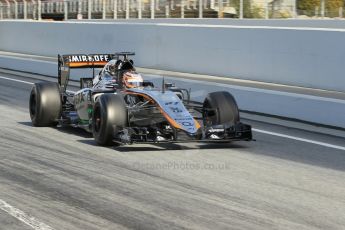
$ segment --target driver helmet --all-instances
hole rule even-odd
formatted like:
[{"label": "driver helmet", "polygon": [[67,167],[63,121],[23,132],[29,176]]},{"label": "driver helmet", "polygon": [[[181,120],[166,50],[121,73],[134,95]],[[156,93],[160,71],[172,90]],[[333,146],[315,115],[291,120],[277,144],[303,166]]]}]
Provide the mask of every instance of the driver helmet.
[{"label": "driver helmet", "polygon": [[143,87],[143,79],[141,75],[133,71],[128,71],[123,74],[123,85],[128,88],[132,88]]}]

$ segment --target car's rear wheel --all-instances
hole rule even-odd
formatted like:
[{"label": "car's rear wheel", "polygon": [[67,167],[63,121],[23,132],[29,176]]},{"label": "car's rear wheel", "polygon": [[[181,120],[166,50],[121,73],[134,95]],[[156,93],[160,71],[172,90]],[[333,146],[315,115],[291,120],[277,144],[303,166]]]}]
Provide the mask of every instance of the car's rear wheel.
[{"label": "car's rear wheel", "polygon": [[61,116],[62,104],[60,90],[58,83],[46,82],[36,83],[31,90],[29,102],[29,107],[30,117],[34,126],[44,127],[47,126],[52,126],[56,124],[56,120]]},{"label": "car's rear wheel", "polygon": [[224,124],[235,124],[240,121],[239,110],[236,102],[233,96],[229,92],[223,91],[209,93],[206,97],[203,104],[204,112],[203,116],[204,122],[204,126],[208,126]]},{"label": "car's rear wheel", "polygon": [[92,123],[92,130],[94,138],[98,144],[103,146],[116,145],[113,141],[114,138],[121,128],[127,126],[127,110],[123,99],[120,95],[112,94],[104,94],[99,97],[95,103],[93,108]]}]

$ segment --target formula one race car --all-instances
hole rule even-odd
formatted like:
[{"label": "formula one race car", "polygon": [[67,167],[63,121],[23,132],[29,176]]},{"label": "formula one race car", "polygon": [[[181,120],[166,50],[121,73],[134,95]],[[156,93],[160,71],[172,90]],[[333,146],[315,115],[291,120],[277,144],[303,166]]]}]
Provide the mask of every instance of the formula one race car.
[{"label": "formula one race car", "polygon": [[[67,126],[80,127],[92,133],[98,145],[109,145],[128,144],[140,142],[145,143],[206,141],[207,142],[228,142],[238,140],[248,141],[252,139],[251,126],[241,123],[240,120],[238,107],[234,98],[229,92],[217,92],[209,93],[203,103],[190,100],[190,90],[178,88],[174,84],[162,82],[160,89],[156,88],[152,82],[143,80],[140,74],[136,72],[132,60],[128,58],[135,53],[123,52],[113,54],[77,55],[58,55],[58,83],[46,82],[36,83],[32,89],[29,102],[31,120],[34,126]],[[71,68],[93,68],[93,78],[80,78],[80,90],[76,92],[67,91]],[[99,74],[95,75],[95,68],[102,68]]]}]

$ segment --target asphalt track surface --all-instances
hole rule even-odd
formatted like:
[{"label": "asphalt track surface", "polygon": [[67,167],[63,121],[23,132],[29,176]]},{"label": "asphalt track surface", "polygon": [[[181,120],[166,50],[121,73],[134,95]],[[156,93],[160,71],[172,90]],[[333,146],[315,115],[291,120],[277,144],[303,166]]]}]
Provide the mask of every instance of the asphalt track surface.
[{"label": "asphalt track surface", "polygon": [[[0,73],[0,76],[20,80],[15,82],[0,77],[0,229],[175,229],[345,229],[345,154],[344,150],[262,133],[254,132],[256,142],[240,142],[228,144],[169,144],[159,145],[139,144],[114,148],[106,148],[95,145],[92,136],[82,130],[70,128],[40,128],[32,127],[28,111],[28,97],[32,85],[24,82],[37,82],[34,80]],[[345,146],[345,139],[247,120],[245,122],[252,124],[254,128],[317,141],[339,146]]]}]

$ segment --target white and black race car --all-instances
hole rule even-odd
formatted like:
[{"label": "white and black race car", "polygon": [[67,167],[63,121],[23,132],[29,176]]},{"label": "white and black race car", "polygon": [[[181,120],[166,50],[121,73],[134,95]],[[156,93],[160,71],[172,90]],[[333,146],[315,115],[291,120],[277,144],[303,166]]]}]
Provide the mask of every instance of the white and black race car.
[{"label": "white and black race car", "polygon": [[[240,140],[252,140],[251,126],[244,124],[240,122],[239,109],[233,96],[228,92],[215,92],[207,94],[203,103],[190,100],[190,90],[183,89],[176,87],[172,84],[163,82],[159,89],[154,86],[152,82],[142,80],[141,75],[137,73],[129,56],[135,53],[123,52],[112,55],[107,54],[99,55],[58,55],[58,83],[46,82],[36,83],[31,91],[29,107],[31,119],[34,126],[67,126],[80,127],[92,133],[98,145],[112,145],[138,143],[183,142],[228,142]],[[80,90],[74,93],[67,90],[71,68],[103,68],[97,75],[93,74],[93,78],[80,78]]]}]

